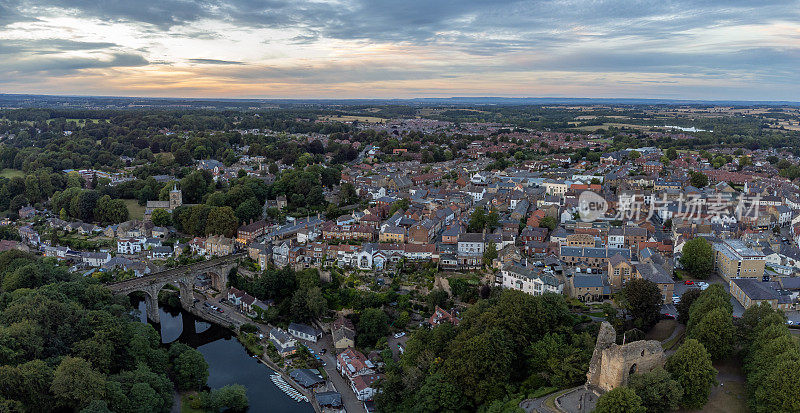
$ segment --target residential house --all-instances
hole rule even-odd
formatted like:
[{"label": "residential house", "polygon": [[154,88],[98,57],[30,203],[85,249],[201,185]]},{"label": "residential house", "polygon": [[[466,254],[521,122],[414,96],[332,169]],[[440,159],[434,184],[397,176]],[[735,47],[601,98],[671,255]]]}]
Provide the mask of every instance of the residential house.
[{"label": "residential house", "polygon": [[500,283],[502,287],[521,291],[531,295],[537,296],[548,292],[560,294],[563,290],[563,284],[545,267],[524,267],[518,264],[511,264],[504,267],[501,271]]},{"label": "residential house", "polygon": [[296,352],[297,348],[296,349],[297,343],[295,339],[287,333],[277,328],[271,328],[269,335],[270,341],[274,344],[279,354],[285,357],[292,354]]},{"label": "residential house", "polygon": [[314,328],[305,324],[297,323],[289,323],[288,332],[293,336],[297,338],[309,341],[315,342],[322,337],[322,332],[321,332]]},{"label": "residential house", "polygon": [[352,322],[347,317],[340,317],[331,324],[332,339],[334,346],[337,350],[341,350],[355,346],[355,328]]},{"label": "residential house", "polygon": [[603,274],[576,274],[568,278],[567,285],[568,295],[583,302],[598,302],[609,298],[611,294],[611,289],[607,277]]},{"label": "residential house", "polygon": [[238,246],[243,247],[248,245],[258,237],[264,235],[266,227],[266,222],[263,220],[259,220],[239,227],[235,241]]},{"label": "residential house", "polygon": [[117,253],[122,254],[135,254],[140,252],[143,250],[145,239],[143,238],[125,238],[117,240]]},{"label": "residential house", "polygon": [[206,239],[205,245],[205,249],[207,254],[213,256],[223,256],[233,254],[235,250],[234,240],[223,235],[217,236],[211,236]]},{"label": "residential house", "polygon": [[87,265],[91,267],[100,267],[104,264],[110,261],[111,257],[110,253],[104,252],[81,252],[81,261]]},{"label": "residential house", "polygon": [[457,326],[460,320],[456,315],[454,309],[449,312],[442,309],[437,305],[432,315],[429,317],[428,322],[433,326],[437,326],[441,324],[446,322]]}]

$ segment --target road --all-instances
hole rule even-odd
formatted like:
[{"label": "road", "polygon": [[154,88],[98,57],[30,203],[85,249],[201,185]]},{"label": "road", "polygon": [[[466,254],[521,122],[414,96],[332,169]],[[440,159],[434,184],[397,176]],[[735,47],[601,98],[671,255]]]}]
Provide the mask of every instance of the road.
[{"label": "road", "polygon": [[322,340],[315,343],[300,340],[305,345],[314,350],[317,354],[321,354],[322,348],[326,349],[326,354],[322,355],[321,357],[325,363],[324,369],[327,374],[330,381],[334,384],[336,391],[341,394],[344,407],[348,413],[361,413],[366,412],[362,402],[357,399],[347,380],[340,375],[336,368],[335,352],[330,334],[324,334]]}]

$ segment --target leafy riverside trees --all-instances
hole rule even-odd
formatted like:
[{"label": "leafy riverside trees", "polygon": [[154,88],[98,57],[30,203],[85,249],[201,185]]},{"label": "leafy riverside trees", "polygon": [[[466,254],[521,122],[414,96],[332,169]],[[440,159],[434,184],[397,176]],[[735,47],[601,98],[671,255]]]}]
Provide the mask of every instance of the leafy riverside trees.
[{"label": "leafy riverside trees", "polygon": [[[69,273],[51,261],[14,250],[0,254],[0,411],[167,412],[172,408],[174,389],[197,390],[205,387],[209,367],[198,351],[178,342],[167,349],[162,347],[159,335],[152,326],[135,321],[130,315],[130,305],[125,297],[114,296],[103,286]],[[214,410],[242,405],[240,392],[235,390],[216,395],[215,403],[207,406]]]},{"label": "leafy riverside trees", "polygon": [[564,296],[551,294],[535,297],[514,290],[499,290],[488,299],[480,300],[467,310],[458,326],[444,324],[429,330],[423,329],[416,331],[406,344],[405,352],[399,363],[389,363],[386,378],[381,385],[383,392],[376,400],[382,412],[395,412],[474,411],[482,407],[489,410],[512,404],[509,400],[526,398],[538,389],[549,387],[567,387],[583,383],[594,346],[597,326],[593,324],[580,324],[568,308]]}]

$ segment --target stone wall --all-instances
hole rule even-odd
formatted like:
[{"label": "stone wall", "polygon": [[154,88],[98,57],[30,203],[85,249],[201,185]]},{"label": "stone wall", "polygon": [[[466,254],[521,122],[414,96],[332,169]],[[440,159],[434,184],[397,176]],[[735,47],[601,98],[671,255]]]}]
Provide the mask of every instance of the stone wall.
[{"label": "stone wall", "polygon": [[586,386],[594,388],[604,392],[609,391],[617,387],[626,385],[631,374],[648,372],[664,364],[665,360],[663,349],[660,342],[653,340],[642,340],[620,345],[616,344],[616,333],[613,327],[607,322],[602,322],[596,345],[589,367]]}]

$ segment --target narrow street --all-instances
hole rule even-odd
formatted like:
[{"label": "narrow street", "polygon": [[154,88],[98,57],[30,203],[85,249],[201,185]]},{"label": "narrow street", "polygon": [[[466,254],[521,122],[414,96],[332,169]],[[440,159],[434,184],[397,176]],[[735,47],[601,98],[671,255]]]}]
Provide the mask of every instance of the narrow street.
[{"label": "narrow street", "polygon": [[330,381],[334,384],[336,391],[340,393],[342,397],[342,402],[345,408],[348,413],[361,413],[366,412],[362,402],[357,399],[355,394],[350,387],[347,379],[343,378],[336,369],[336,353],[333,346],[330,334],[324,334],[322,339],[316,343],[302,342],[316,352],[316,354],[321,354],[321,349],[326,348],[326,354],[320,356],[326,364],[323,368],[327,374]]}]

